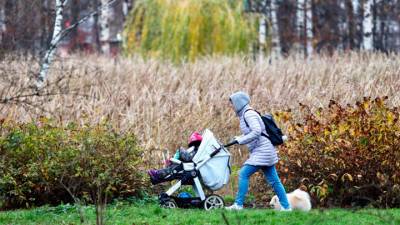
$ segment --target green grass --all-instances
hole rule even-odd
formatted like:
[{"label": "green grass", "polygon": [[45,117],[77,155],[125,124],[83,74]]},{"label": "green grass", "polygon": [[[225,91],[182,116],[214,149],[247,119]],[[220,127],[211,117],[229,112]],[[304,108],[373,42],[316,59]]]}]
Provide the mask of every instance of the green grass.
[{"label": "green grass", "polygon": [[[223,210],[208,212],[198,209],[164,209],[153,203],[139,204],[137,203],[119,202],[109,206],[107,210],[106,221],[107,224],[166,224],[228,224],[224,221],[223,214],[230,225],[243,224],[329,224],[335,225],[340,224],[400,224],[400,209],[389,209],[385,210],[371,209],[367,209],[355,211],[341,209],[319,210],[313,210],[309,213],[297,212],[277,212],[270,209],[248,209],[238,212],[230,212]],[[29,210],[23,210],[0,212],[0,224],[11,224],[15,225],[20,224],[52,224],[81,224],[79,218],[76,207],[71,205],[63,205],[56,207],[42,207]],[[93,206],[84,207],[86,222],[83,224],[94,224],[96,219]]]}]

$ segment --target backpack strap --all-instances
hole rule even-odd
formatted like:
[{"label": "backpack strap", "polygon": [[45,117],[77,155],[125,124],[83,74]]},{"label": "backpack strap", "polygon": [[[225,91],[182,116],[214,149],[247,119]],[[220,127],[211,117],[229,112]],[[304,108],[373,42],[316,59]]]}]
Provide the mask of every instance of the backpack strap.
[{"label": "backpack strap", "polygon": [[247,109],[243,114],[243,118],[245,123],[248,128],[249,126],[245,118],[245,113],[248,111],[253,109]]},{"label": "backpack strap", "polygon": [[[246,122],[245,114],[246,112],[252,110],[259,114],[261,117],[261,114],[257,111],[253,109],[247,109],[243,114],[243,118],[245,123],[248,128],[249,126],[247,120]],[[263,132],[261,132],[261,135],[269,139],[268,135]],[[265,124],[264,125],[265,127]]]}]

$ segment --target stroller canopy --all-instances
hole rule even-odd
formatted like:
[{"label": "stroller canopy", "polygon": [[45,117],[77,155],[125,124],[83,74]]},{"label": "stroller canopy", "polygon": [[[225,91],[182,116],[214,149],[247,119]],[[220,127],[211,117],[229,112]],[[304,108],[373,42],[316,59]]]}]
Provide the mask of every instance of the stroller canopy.
[{"label": "stroller canopy", "polygon": [[221,188],[228,183],[230,174],[230,166],[229,164],[230,154],[219,141],[215,138],[213,133],[207,129],[203,133],[203,139],[196,154],[193,158],[193,162],[197,164],[207,159],[214,150],[221,148],[218,154],[217,154],[206,162],[203,166],[199,168],[203,184],[207,186],[210,190],[217,190]]}]

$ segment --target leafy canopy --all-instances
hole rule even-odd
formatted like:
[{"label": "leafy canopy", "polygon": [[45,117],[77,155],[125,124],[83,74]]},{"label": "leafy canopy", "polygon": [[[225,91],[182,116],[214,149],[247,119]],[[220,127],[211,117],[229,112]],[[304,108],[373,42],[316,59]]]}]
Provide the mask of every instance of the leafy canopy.
[{"label": "leafy canopy", "polygon": [[135,3],[135,6],[127,20],[127,24],[124,34],[124,47],[127,54],[139,53],[146,57],[156,57],[166,59],[170,59],[175,62],[182,60],[194,61],[197,57],[208,55],[229,55],[249,52],[252,42],[256,40],[257,32],[257,27],[254,19],[246,18],[243,11],[243,5],[241,1],[214,0],[140,0]]}]

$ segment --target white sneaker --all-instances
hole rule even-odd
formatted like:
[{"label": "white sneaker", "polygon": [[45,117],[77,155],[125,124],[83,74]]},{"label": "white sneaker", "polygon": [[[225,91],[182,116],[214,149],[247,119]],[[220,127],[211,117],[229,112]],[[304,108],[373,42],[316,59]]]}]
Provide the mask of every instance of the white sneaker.
[{"label": "white sneaker", "polygon": [[234,204],[228,207],[225,207],[226,210],[242,210],[243,208],[243,206],[240,206],[235,203]]},{"label": "white sneaker", "polygon": [[291,212],[292,210],[292,208],[290,208],[284,209],[286,208],[282,208],[278,211],[287,212]]}]

